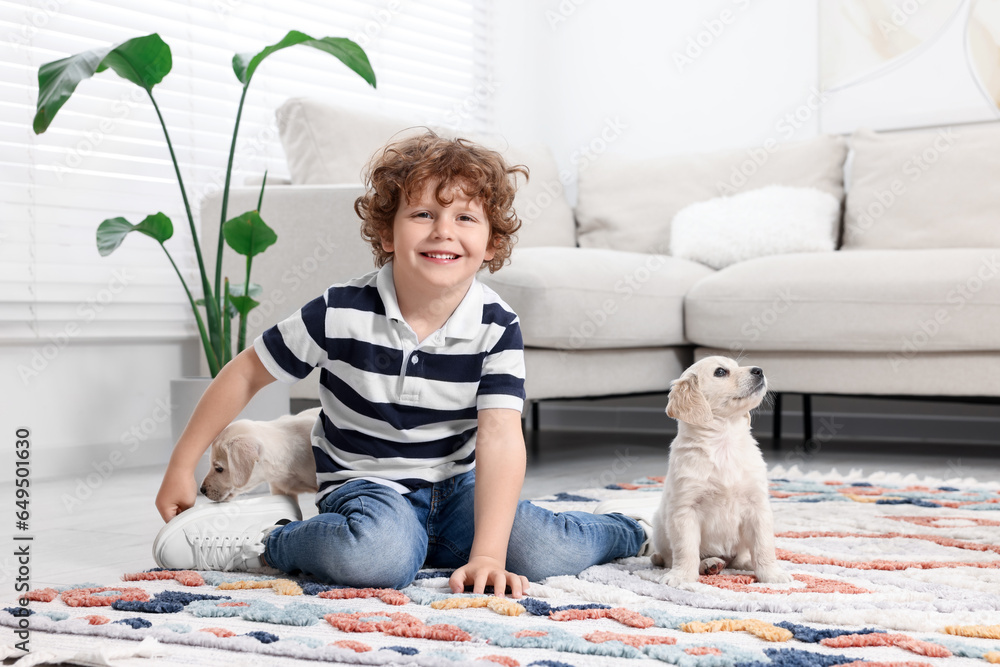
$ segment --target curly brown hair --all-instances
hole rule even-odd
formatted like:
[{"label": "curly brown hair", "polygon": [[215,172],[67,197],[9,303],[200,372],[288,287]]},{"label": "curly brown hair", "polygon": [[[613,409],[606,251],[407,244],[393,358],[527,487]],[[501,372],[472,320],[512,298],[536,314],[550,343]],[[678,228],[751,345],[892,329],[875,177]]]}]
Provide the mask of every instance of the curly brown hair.
[{"label": "curly brown hair", "polygon": [[446,139],[431,131],[389,144],[376,156],[366,175],[366,193],[355,201],[354,209],[362,220],[361,235],[372,246],[376,267],[382,267],[393,255],[382,248],[383,239],[392,239],[394,217],[401,203],[419,197],[427,183],[436,181],[435,198],[443,205],[451,204],[443,195],[457,185],[472,199],[480,199],[490,224],[494,258],[483,263],[493,274],[507,262],[516,239],[515,234],[522,224],[513,208],[517,173],[528,179],[528,169],[524,165],[508,166],[501,154],[461,138]]}]

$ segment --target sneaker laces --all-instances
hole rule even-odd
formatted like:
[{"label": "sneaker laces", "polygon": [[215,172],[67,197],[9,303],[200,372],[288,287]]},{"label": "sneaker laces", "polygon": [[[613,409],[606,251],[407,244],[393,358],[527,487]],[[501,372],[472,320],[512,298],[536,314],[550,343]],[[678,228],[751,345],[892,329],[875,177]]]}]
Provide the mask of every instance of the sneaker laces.
[{"label": "sneaker laces", "polygon": [[255,559],[260,563],[260,555],[264,552],[263,531],[253,530],[239,535],[197,535],[192,537],[190,542],[193,550],[195,569],[218,571],[245,571],[249,569],[248,561]]}]

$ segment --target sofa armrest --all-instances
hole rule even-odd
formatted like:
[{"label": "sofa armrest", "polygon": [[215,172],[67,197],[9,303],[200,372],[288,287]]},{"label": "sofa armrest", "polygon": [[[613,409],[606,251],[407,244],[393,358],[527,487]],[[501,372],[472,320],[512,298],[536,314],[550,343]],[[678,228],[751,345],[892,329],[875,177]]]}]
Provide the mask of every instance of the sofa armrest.
[{"label": "sofa armrest", "polygon": [[[355,199],[365,193],[362,185],[277,185],[266,189],[260,214],[278,236],[277,242],[252,260],[251,282],[261,285],[263,292],[257,299],[261,304],[248,316],[247,345],[267,328],[289,316],[310,300],[322,294],[331,284],[363,275],[375,269],[371,247],[360,237],[360,221],[353,208]],[[204,198],[201,209],[201,227],[202,249],[210,281],[214,280],[215,264],[221,206],[221,191]],[[257,207],[259,187],[231,188],[227,212],[229,219]],[[245,278],[245,258],[226,246],[223,255],[223,278],[228,277],[231,283],[243,283]],[[237,324],[234,320],[234,344]]]}]

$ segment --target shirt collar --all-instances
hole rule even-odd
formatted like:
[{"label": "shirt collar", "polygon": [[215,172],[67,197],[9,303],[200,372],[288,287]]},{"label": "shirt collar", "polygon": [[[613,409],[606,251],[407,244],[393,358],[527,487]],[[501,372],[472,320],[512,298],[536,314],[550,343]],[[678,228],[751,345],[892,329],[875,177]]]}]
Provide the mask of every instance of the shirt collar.
[{"label": "shirt collar", "polygon": [[[463,299],[441,329],[446,337],[470,340],[476,337],[482,322],[484,302],[483,286],[475,277],[473,282]],[[392,261],[388,261],[379,271],[376,277],[376,287],[383,304],[387,318],[405,322],[400,310],[393,279]]]},{"label": "shirt collar", "polygon": [[454,312],[445,324],[443,330],[446,337],[470,340],[476,337],[482,324],[484,303],[483,286],[475,277],[468,291]]},{"label": "shirt collar", "polygon": [[400,321],[404,321],[399,308],[393,278],[392,262],[390,261],[382,266],[376,277],[376,288],[383,303],[386,315],[390,319]]}]

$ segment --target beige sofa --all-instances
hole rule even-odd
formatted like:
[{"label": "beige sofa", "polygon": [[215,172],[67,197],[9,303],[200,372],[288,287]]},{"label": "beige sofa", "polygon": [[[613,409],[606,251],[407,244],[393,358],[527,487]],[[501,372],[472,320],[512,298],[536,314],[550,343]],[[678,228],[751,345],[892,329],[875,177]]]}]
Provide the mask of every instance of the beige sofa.
[{"label": "beige sofa", "polygon": [[[963,126],[946,130],[893,134],[857,133],[848,139],[822,136],[803,142],[706,155],[634,160],[604,154],[578,175],[578,204],[571,210],[562,187],[574,176],[561,171],[544,146],[511,147],[488,137],[469,137],[504,151],[510,161],[529,165],[532,177],[514,202],[524,224],[510,265],[495,274],[480,274],[519,314],[525,339],[528,400],[663,392],[692,360],[713,354],[741,355],[764,368],[776,393],[1000,397],[1000,157],[1000,128]],[[263,304],[251,319],[250,337],[284,317],[332,283],[372,270],[371,251],[360,239],[353,201],[361,194],[362,164],[407,122],[359,114],[309,100],[292,99],[279,110],[279,123],[293,184],[268,187],[261,214],[278,233],[279,243],[255,259],[253,280],[264,287]],[[843,230],[837,251],[765,255],[718,270],[668,254],[672,216],[689,204],[772,184],[812,187],[844,200]],[[228,209],[235,214],[255,205],[257,189],[235,188]],[[294,387],[292,397],[316,397],[315,377]],[[202,220],[218,220],[219,196],[204,201]],[[224,267],[228,275],[241,276],[239,261],[230,254]]]}]

